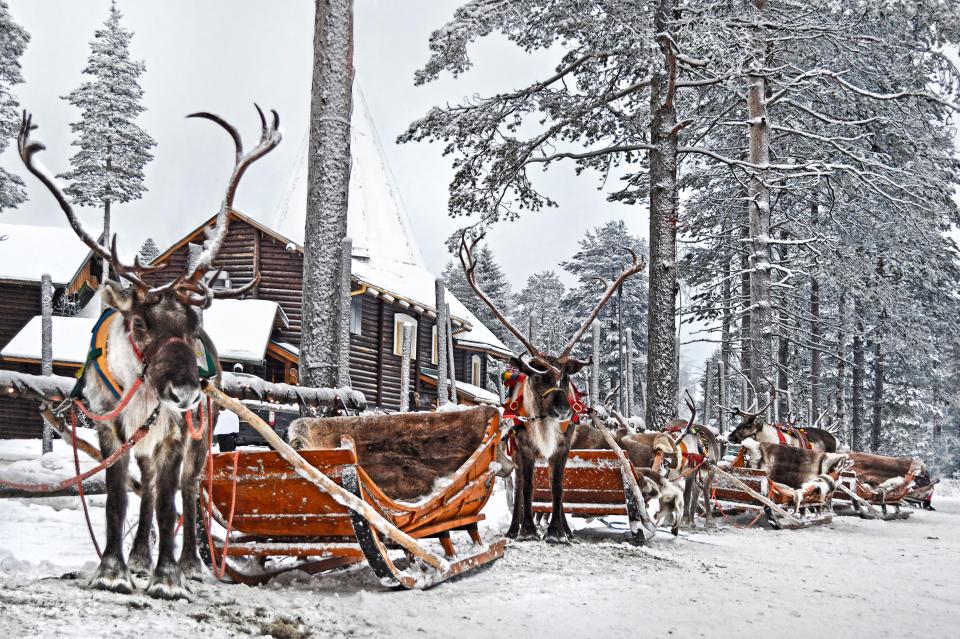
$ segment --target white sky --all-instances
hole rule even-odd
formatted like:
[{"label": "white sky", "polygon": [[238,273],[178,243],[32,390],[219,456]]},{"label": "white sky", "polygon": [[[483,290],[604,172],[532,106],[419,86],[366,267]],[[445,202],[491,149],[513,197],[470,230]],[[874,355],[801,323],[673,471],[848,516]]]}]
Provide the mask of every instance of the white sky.
[{"label": "white sky", "polygon": [[[135,32],[131,53],[146,62],[144,112],[139,122],[157,141],[154,160],[147,166],[147,194],[142,200],[114,207],[113,225],[125,250],[134,250],[150,235],[163,248],[217,210],[231,163],[231,146],[223,132],[206,122],[182,119],[188,113],[204,109],[225,116],[254,144],[259,125],[252,103],[279,111],[285,140],[276,151],[256,164],[245,177],[236,201],[238,210],[254,214],[273,210],[284,190],[308,125],[314,0],[257,1],[251,0],[166,0],[162,2],[120,0],[125,26]],[[485,94],[515,88],[549,74],[558,56],[529,56],[502,39],[476,47],[476,69],[456,80],[447,78],[424,87],[413,87],[413,72],[427,60],[429,34],[451,17],[457,3],[447,0],[355,0],[355,61],[358,81],[365,94],[410,215],[414,233],[430,268],[438,273],[449,258],[442,242],[463,222],[447,217],[446,208],[451,165],[438,146],[394,143],[397,135],[432,106],[475,93]],[[69,124],[78,119],[78,112],[60,98],[81,83],[91,38],[108,14],[109,0],[8,0],[14,19],[28,30],[32,38],[23,60],[25,83],[15,89],[22,105],[33,112],[40,127],[35,136],[49,147],[40,157],[53,172],[66,171],[72,150]],[[646,236],[647,217],[643,208],[606,203],[593,178],[574,179],[567,169],[544,175],[545,188],[561,207],[501,226],[490,235],[491,244],[517,289],[531,272],[548,268],[572,254],[585,229],[623,217],[636,233]],[[25,176],[31,200],[18,210],[2,215],[0,222],[65,225],[53,200],[31,176]],[[12,143],[0,160],[6,169],[25,175]],[[92,230],[100,227],[100,212],[87,208],[84,217]]]}]

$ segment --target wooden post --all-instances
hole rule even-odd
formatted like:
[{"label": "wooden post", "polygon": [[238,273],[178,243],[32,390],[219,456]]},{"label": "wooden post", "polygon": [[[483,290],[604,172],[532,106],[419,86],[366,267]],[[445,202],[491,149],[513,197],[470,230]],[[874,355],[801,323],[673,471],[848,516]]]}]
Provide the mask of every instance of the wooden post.
[{"label": "wooden post", "polygon": [[708,362],[706,369],[705,389],[704,400],[704,406],[703,423],[705,426],[709,426],[712,415],[712,365]]},{"label": "wooden post", "polygon": [[[52,306],[53,288],[51,276],[46,273],[42,275],[41,296],[42,325],[41,344],[41,374],[45,376],[53,375],[52,324]],[[42,454],[52,453],[54,428],[45,418],[42,433]],[[105,265],[105,270],[109,267]]]},{"label": "wooden post", "polygon": [[[718,381],[719,401],[721,406],[726,408],[730,407],[729,400],[726,372],[724,362],[720,361],[718,364]],[[718,414],[718,424],[721,434],[726,433],[727,427],[727,412],[721,408]]]},{"label": "wooden post", "polygon": [[808,399],[808,412],[807,410],[808,415],[806,427],[813,427],[817,424],[813,423],[815,418],[813,404],[813,398]]},{"label": "wooden post", "polygon": [[592,333],[592,349],[593,355],[591,369],[591,383],[590,406],[596,408],[600,403],[600,364],[601,354],[600,350],[601,338],[601,330],[600,319],[594,321]]},{"label": "wooden post", "polygon": [[774,393],[774,400],[771,406],[768,410],[768,414],[772,409],[773,417],[773,423],[780,423],[779,405],[779,401],[776,397],[776,393]]},{"label": "wooden post", "polygon": [[436,321],[437,333],[438,368],[438,406],[442,406],[448,403],[449,397],[447,383],[448,370],[447,353],[447,325],[444,283],[439,277],[435,281],[435,292],[437,315]]},{"label": "wooden post", "polygon": [[741,381],[741,409],[744,411],[748,411],[750,408],[749,404],[748,387],[748,380],[744,377]]},{"label": "wooden post", "polygon": [[634,390],[632,344],[632,328],[626,328],[624,332],[625,338],[624,344],[625,378],[626,385],[625,400],[625,413],[628,418],[634,416]]},{"label": "wooden post", "polygon": [[457,404],[458,400],[456,384],[456,362],[452,334],[452,325],[449,304],[446,304],[445,311],[447,326],[447,343],[449,367],[448,366],[450,381],[450,398],[452,403]]},{"label": "wooden post", "polygon": [[497,368],[497,387],[500,405],[504,404],[506,399],[505,388],[503,382],[503,373],[506,366],[499,360],[495,360]]},{"label": "wooden post", "polygon": [[347,387],[351,386],[350,369],[350,324],[352,265],[352,240],[348,236],[341,240],[340,290],[341,294],[340,298],[341,312],[339,347],[339,359],[337,375],[337,384],[341,387]]},{"label": "wooden post", "polygon": [[410,385],[410,371],[412,344],[412,328],[408,323],[404,322],[402,326],[402,350],[401,361],[400,394],[400,412],[407,412],[409,409]]}]

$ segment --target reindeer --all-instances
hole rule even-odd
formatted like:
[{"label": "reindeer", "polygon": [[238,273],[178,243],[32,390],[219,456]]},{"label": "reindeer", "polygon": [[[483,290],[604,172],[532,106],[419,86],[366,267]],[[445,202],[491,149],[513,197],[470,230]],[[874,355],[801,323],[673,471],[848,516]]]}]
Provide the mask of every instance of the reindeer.
[{"label": "reindeer", "polygon": [[[270,126],[260,108],[261,138],[256,147],[244,155],[239,132],[216,115],[199,112],[188,116],[209,119],[226,130],[236,145],[236,159],[211,241],[188,273],[157,287],[149,285],[143,276],[166,265],[125,264],[118,258],[115,234],[109,249],[94,239],[82,227],[69,200],[43,168],[34,163],[34,155],[45,148],[40,142],[31,141],[32,117],[24,112],[18,139],[18,149],[25,166],[52,193],[76,234],[95,255],[109,262],[114,272],[133,286],[126,288],[114,281],[105,281],[100,288],[104,303],[112,309],[103,315],[113,320],[106,329],[104,367],[85,366],[82,391],[91,411],[107,417],[97,428],[101,453],[105,459],[145,425],[150,431],[131,448],[141,472],[142,494],[138,526],[130,557],[130,568],[124,561],[122,543],[127,504],[128,457],[124,456],[107,470],[106,542],[98,569],[89,584],[95,588],[121,593],[133,593],[134,585],[130,571],[149,573],[151,566],[150,532],[155,510],[159,533],[158,558],[145,592],[150,596],[166,599],[188,597],[184,577],[199,578],[203,572],[197,548],[197,479],[208,448],[206,436],[216,423],[217,409],[201,403],[198,354],[208,350],[209,376],[219,385],[221,370],[215,350],[200,326],[197,308],[207,308],[214,299],[242,296],[259,282],[258,272],[249,284],[238,289],[212,290],[205,280],[228,232],[229,217],[238,183],[248,167],[280,143],[279,119],[275,111]],[[183,505],[183,544],[179,560],[174,557],[177,516],[175,497],[179,486]]]},{"label": "reindeer", "polygon": [[723,457],[723,444],[708,427],[695,425],[696,407],[688,392],[685,402],[690,412],[690,416],[686,424],[679,420],[667,425],[665,431],[672,434],[679,449],[678,455],[667,476],[670,481],[684,481],[683,501],[684,505],[683,522],[692,526],[694,522],[699,494],[702,489],[706,523],[710,526],[712,513],[710,502],[713,481],[715,474],[713,466]]},{"label": "reindeer", "polygon": [[552,511],[545,538],[552,543],[571,543],[573,536],[563,512],[562,492],[564,471],[568,454],[575,436],[576,426],[570,428],[573,415],[571,406],[578,401],[570,378],[591,362],[572,358],[574,348],[616,290],[627,278],[642,271],[645,266],[629,248],[633,262],[609,285],[590,315],[570,339],[559,356],[543,353],[519,330],[505,316],[477,284],[475,276],[476,262],[472,251],[483,237],[482,232],[469,243],[465,229],[460,237],[459,256],[467,281],[476,294],[491,310],[494,315],[518,340],[527,350],[526,354],[512,358],[511,362],[524,376],[514,389],[509,402],[517,406],[521,426],[513,431],[516,444],[517,475],[512,520],[506,536],[520,541],[540,538],[533,517],[533,478],[536,460],[547,460],[551,473]]},{"label": "reindeer", "polygon": [[732,410],[726,409],[733,414],[741,417],[741,423],[727,435],[727,439],[730,443],[739,444],[748,439],[752,439],[759,443],[772,443],[804,448],[808,447],[817,450],[833,453],[837,452],[838,444],[836,436],[827,430],[815,427],[800,429],[763,423],[758,417],[766,411],[769,403],[757,412],[747,412],[737,408]]}]

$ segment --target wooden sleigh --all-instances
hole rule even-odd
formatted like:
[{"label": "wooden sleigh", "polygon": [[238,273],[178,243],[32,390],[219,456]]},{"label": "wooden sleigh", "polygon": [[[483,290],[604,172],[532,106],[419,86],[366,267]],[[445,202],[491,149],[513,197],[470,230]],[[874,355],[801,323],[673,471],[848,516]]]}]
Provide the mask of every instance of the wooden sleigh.
[{"label": "wooden sleigh", "polygon": [[[751,512],[755,514],[751,526],[762,518],[769,527],[776,529],[798,529],[832,522],[832,501],[836,488],[823,492],[812,486],[804,490],[776,481],[779,477],[772,477],[767,470],[749,468],[744,465],[744,448],[728,467],[716,467],[716,477],[711,496],[717,510],[725,517]],[[842,471],[838,470],[829,474],[832,480],[838,484]],[[804,449],[797,449],[796,454],[808,455]]]},{"label": "wooden sleigh", "polygon": [[[857,474],[856,469],[847,471],[842,474],[838,490],[834,497],[836,511],[841,514],[854,514],[866,519],[875,519],[892,520],[909,518],[911,512],[900,507],[917,492],[914,482],[922,467],[919,461],[912,460],[905,475],[896,479],[893,483],[887,483],[882,487],[866,481],[863,475]],[[872,457],[883,458],[881,455]],[[934,486],[930,484],[931,492]]]},{"label": "wooden sleigh", "polygon": [[[484,545],[478,529],[482,509],[491,495],[497,465],[492,463],[501,437],[497,410],[489,407],[457,412],[299,420],[290,426],[293,434],[298,426],[322,434],[326,442],[319,449],[298,451],[267,436],[275,451],[246,451],[212,455],[212,472],[201,477],[201,519],[209,515],[227,534],[209,540],[210,560],[217,574],[248,585],[261,584],[280,573],[296,570],[314,574],[365,561],[385,585],[406,588],[426,588],[502,557],[505,541]],[[473,435],[477,444],[472,453],[452,466],[451,473],[429,478],[427,486],[436,478],[438,487],[413,500],[407,484],[424,484],[424,478],[382,486],[378,484],[389,464],[416,463],[418,455],[407,438],[401,444],[407,450],[387,449],[389,434],[413,423],[423,436],[431,435],[437,440]],[[465,530],[474,544],[468,556],[457,556],[449,533]],[[435,555],[420,540],[433,537],[439,540],[446,556]],[[213,389],[206,391],[248,421],[239,403],[224,402]],[[289,563],[269,569],[264,566],[268,558]],[[255,570],[245,569],[232,560],[245,557]]]}]

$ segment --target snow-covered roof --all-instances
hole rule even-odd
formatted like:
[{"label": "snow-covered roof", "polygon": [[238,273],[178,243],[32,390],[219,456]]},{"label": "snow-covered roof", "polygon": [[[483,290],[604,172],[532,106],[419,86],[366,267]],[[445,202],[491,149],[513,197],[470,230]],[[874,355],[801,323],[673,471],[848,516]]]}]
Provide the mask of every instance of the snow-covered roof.
[{"label": "snow-covered roof", "polygon": [[90,251],[70,228],[60,227],[36,226],[10,224],[0,224],[0,238],[4,238],[0,243],[0,280],[40,282],[43,273],[49,273],[54,284],[61,285],[68,284]]},{"label": "snow-covered roof", "polygon": [[[460,380],[456,380],[456,384],[457,390],[479,403],[498,405],[501,403],[498,395],[478,386]],[[432,369],[422,370],[422,375],[434,381],[438,381],[438,375],[436,371]]]},{"label": "snow-covered roof", "polygon": [[[258,363],[265,359],[267,346],[274,326],[282,312],[275,302],[263,300],[215,300],[209,309],[205,310],[203,316],[204,327],[216,347],[220,358],[225,360]],[[52,342],[54,362],[84,364],[89,348],[92,329],[97,321],[97,317],[64,317],[54,316]],[[36,360],[41,358],[41,316],[35,316],[0,352],[3,357]]]},{"label": "snow-covered roof", "polygon": [[[411,230],[407,211],[383,150],[374,124],[362,93],[355,82],[351,138],[352,163],[348,207],[348,234],[353,242],[352,272],[356,279],[383,292],[411,300],[425,309],[435,310],[435,276],[428,270]],[[308,139],[304,138],[291,180],[275,211],[271,215],[257,218],[265,226],[303,247],[308,175]],[[454,295],[447,291],[445,299],[450,306],[452,316],[463,320],[472,326],[472,330],[456,335],[457,341],[466,340],[479,347],[506,354],[510,353],[506,346],[469,311]]]}]

